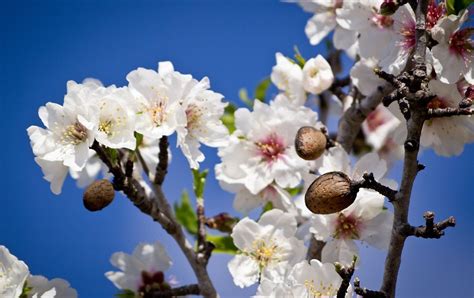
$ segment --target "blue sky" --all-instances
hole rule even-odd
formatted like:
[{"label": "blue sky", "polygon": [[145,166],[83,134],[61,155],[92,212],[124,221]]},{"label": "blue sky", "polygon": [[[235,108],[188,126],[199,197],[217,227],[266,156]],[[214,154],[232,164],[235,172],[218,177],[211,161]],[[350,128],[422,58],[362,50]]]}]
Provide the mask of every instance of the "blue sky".
[{"label": "blue sky", "polygon": [[[160,227],[138,211],[127,199],[118,196],[111,206],[98,213],[89,213],[82,205],[82,192],[68,179],[60,196],[53,195],[39,168],[34,162],[26,131],[29,125],[41,125],[36,110],[48,101],[62,103],[67,80],[81,81],[87,77],[97,77],[106,84],[124,85],[126,73],[138,67],[156,68],[158,61],[171,60],[180,72],[189,73],[198,78],[209,76],[213,90],[225,95],[227,100],[238,103],[238,90],[242,87],[252,89],[260,79],[269,74],[277,51],[291,56],[293,46],[297,45],[306,58],[321,53],[324,49],[310,46],[304,34],[304,26],[309,16],[296,5],[272,1],[122,1],[63,1],[1,1],[1,101],[0,118],[3,135],[0,178],[3,191],[0,208],[0,244],[5,245],[17,256],[28,264],[33,274],[65,278],[77,289],[82,297],[112,297],[116,290],[103,273],[114,268],[109,263],[109,256],[116,251],[131,252],[138,242],[160,240],[166,247],[174,262],[170,273],[184,284],[195,282],[194,275],[177,247]],[[468,145],[461,157],[439,158],[431,151],[425,151],[419,160],[428,167],[418,177],[415,185],[410,218],[413,225],[422,224],[423,211],[434,210],[439,220],[453,214],[459,223],[456,228],[448,230],[445,237],[439,240],[408,239],[403,257],[398,290],[398,297],[473,297],[472,278],[474,274],[473,206],[471,188],[473,179],[474,145]],[[226,265],[230,258],[226,255],[214,255],[208,268],[222,297],[253,295],[255,288],[241,289],[234,286]],[[181,153],[173,149],[173,160],[165,184],[165,190],[170,200],[174,201],[185,187],[191,190],[191,174]],[[384,253],[370,248],[362,250],[362,266],[357,274],[365,287],[379,288],[383,267]],[[232,195],[220,189],[215,179],[210,179],[205,192],[208,215],[224,211],[232,212]],[[206,149],[207,159],[202,166],[212,168],[217,161],[215,149]],[[397,164],[392,176],[398,179],[401,168]]]}]

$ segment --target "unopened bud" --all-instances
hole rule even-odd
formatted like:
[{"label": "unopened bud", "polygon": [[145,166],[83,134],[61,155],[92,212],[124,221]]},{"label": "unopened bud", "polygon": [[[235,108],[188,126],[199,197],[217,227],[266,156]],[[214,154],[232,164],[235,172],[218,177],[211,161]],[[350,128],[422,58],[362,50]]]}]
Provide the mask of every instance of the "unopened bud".
[{"label": "unopened bud", "polygon": [[99,211],[107,206],[113,201],[115,193],[112,183],[109,180],[103,179],[94,182],[85,189],[83,196],[83,201],[85,208],[91,211]]},{"label": "unopened bud", "polygon": [[345,174],[341,172],[329,172],[318,177],[309,187],[305,195],[305,202],[308,209],[315,214],[329,214],[339,212],[351,205],[356,198],[358,189],[351,187],[352,183],[350,178]]},{"label": "unopened bud", "polygon": [[212,217],[206,219],[206,226],[207,226],[212,229],[215,229],[221,232],[227,233],[231,233],[233,228],[238,221],[238,219],[225,212],[224,213],[220,213]]},{"label": "unopened bud", "polygon": [[395,13],[399,6],[396,0],[385,0],[381,5],[380,10],[380,14],[386,16],[387,16],[391,15]]},{"label": "unopened bud", "polygon": [[296,136],[295,141],[295,148],[297,153],[302,159],[309,160],[314,160],[320,157],[324,152],[326,148],[327,144],[327,139],[325,134],[318,130],[312,127],[308,126],[304,126],[299,129]]}]

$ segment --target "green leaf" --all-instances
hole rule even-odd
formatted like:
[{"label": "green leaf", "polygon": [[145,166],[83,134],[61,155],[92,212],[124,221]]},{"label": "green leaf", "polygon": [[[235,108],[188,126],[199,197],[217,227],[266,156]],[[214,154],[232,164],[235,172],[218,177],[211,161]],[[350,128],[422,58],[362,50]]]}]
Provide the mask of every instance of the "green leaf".
[{"label": "green leaf", "polygon": [[252,107],[253,105],[253,100],[249,98],[248,92],[246,88],[241,88],[239,91],[239,97],[243,103],[244,102],[248,107]]},{"label": "green leaf", "polygon": [[260,81],[255,90],[255,98],[263,102],[265,101],[266,93],[271,84],[271,79],[268,77],[267,77]]},{"label": "green leaf", "polygon": [[118,160],[118,151],[119,150],[107,147],[106,146],[105,151],[107,155],[113,163],[116,163]]},{"label": "green leaf", "polygon": [[29,286],[28,285],[26,280],[25,283],[23,285],[22,292],[19,297],[20,298],[26,298],[28,297],[30,293],[33,288]]},{"label": "green leaf", "polygon": [[210,170],[206,169],[201,172],[197,169],[192,169],[193,177],[193,187],[196,198],[203,198],[203,194],[206,181],[206,178],[209,171]]},{"label": "green leaf", "polygon": [[134,135],[136,139],[136,148],[138,148],[142,143],[143,139],[143,135],[137,132],[134,132]]},{"label": "green leaf", "polygon": [[467,9],[472,3],[472,0],[446,0],[446,3],[445,3],[448,15],[453,14],[459,14],[463,9]]},{"label": "green leaf", "polygon": [[234,113],[236,110],[237,109],[233,104],[229,103],[226,107],[224,111],[224,115],[220,118],[223,123],[227,128],[230,134],[234,132],[236,128],[235,127],[235,120]]},{"label": "green leaf", "polygon": [[287,188],[285,189],[290,195],[294,197],[295,196],[300,195],[303,190],[303,186],[296,186],[298,187],[291,188]]},{"label": "green leaf", "polygon": [[267,202],[263,207],[262,212],[261,216],[262,215],[266,212],[271,210],[275,207],[273,207],[273,203],[269,201],[270,202]]},{"label": "green leaf", "polygon": [[197,216],[194,209],[191,204],[187,191],[183,191],[181,198],[181,203],[176,202],[174,205],[174,208],[177,220],[190,234],[196,235],[198,230],[197,223]]},{"label": "green leaf", "polygon": [[294,49],[295,53],[294,57],[298,65],[302,68],[303,68],[306,62],[306,60],[301,54],[297,46],[295,44]]},{"label": "green leaf", "polygon": [[233,243],[233,239],[229,236],[209,235],[209,234],[206,236],[206,240],[214,244],[215,246],[213,252],[218,253],[224,253],[231,254],[233,255],[237,253],[238,249]]},{"label": "green leaf", "polygon": [[115,297],[122,298],[135,298],[136,296],[134,291],[127,289],[124,290],[119,293],[115,294]]}]

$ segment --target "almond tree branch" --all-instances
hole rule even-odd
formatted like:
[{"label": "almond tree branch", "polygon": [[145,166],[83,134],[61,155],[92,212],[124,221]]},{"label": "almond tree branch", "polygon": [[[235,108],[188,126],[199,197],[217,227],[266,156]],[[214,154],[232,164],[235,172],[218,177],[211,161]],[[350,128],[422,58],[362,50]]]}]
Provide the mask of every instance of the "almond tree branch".
[{"label": "almond tree branch", "polygon": [[[101,160],[108,166],[109,170],[114,176],[113,184],[115,189],[119,191],[123,191],[126,195],[140,211],[151,216],[156,221],[173,237],[189,262],[195,274],[198,281],[201,295],[205,297],[217,297],[216,291],[213,285],[206,268],[207,263],[202,263],[198,258],[192,246],[186,238],[183,229],[179,224],[172,211],[171,207],[162,190],[161,185],[167,170],[167,139],[160,141],[160,161],[158,165],[160,171],[157,175],[161,175],[157,183],[152,184],[155,197],[148,197],[144,189],[139,182],[131,175],[126,175],[120,164],[110,158],[105,149],[96,140],[90,148],[95,150]],[[127,161],[127,174],[132,172],[129,168],[134,164]]]},{"label": "almond tree branch", "polygon": [[433,238],[438,239],[444,235],[444,230],[449,227],[454,227],[456,224],[455,218],[452,216],[442,221],[435,224],[434,221],[435,214],[430,211],[426,211],[424,217],[426,222],[426,226],[412,227],[411,225],[408,231],[408,236],[412,236],[424,238]]},{"label": "almond tree branch", "polygon": [[349,109],[344,112],[339,122],[338,133],[336,140],[345,150],[346,152],[350,153],[354,142],[359,131],[362,123],[366,118],[381,102],[383,97],[389,94],[394,89],[388,82],[378,88],[378,91],[371,95],[363,99],[359,102],[355,102]]},{"label": "almond tree branch", "polygon": [[154,179],[154,184],[162,185],[164,181],[165,177],[167,173],[168,161],[168,147],[169,145],[167,136],[164,136],[160,139],[159,144],[159,163],[157,164],[156,171]]},{"label": "almond tree branch", "polygon": [[395,200],[397,193],[397,191],[390,188],[376,181],[373,175],[373,173],[365,173],[363,176],[363,180],[359,181],[356,181],[352,183],[352,187],[354,187],[358,189],[361,188],[366,188],[374,190],[378,192],[388,198],[389,202]]},{"label": "almond tree branch", "polygon": [[336,262],[334,265],[335,265],[335,269],[337,273],[341,276],[342,280],[342,281],[337,293],[337,298],[344,298],[350,285],[350,281],[355,271],[355,267],[357,260],[357,256],[354,256],[351,265],[347,267],[342,266],[341,264]]},{"label": "almond tree branch", "polygon": [[360,287],[360,280],[356,277],[354,281],[354,292],[359,296],[369,298],[386,298],[386,296],[383,292],[370,290],[366,288]]},{"label": "almond tree branch", "polygon": [[199,285],[195,284],[190,284],[192,285],[188,285],[180,287],[162,291],[158,290],[152,290],[147,293],[142,297],[146,298],[164,298],[181,296],[192,295],[198,295],[200,294],[200,290]]},{"label": "almond tree branch", "polygon": [[474,113],[474,108],[446,108],[428,109],[428,117],[429,119],[434,118],[447,117],[465,115],[473,115]]}]

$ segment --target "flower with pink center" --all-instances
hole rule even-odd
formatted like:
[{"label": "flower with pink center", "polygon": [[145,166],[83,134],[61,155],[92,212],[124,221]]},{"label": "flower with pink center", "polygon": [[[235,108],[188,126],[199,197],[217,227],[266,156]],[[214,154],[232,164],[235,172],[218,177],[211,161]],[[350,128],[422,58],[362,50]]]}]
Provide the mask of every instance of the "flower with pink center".
[{"label": "flower with pink center", "polygon": [[[340,212],[327,215],[313,215],[310,220],[310,226],[309,230],[314,236],[318,240],[327,242],[322,251],[322,262],[339,262],[348,266],[352,261],[354,255],[359,255],[358,248],[355,241],[363,242],[380,249],[387,249],[394,215],[384,207],[384,197],[375,191],[364,189],[360,189],[354,203]],[[376,180],[396,189],[396,182],[383,178],[387,170],[386,162],[378,157],[378,153],[371,153],[364,156],[356,163],[353,170],[351,170],[349,156],[341,147],[333,147],[324,154],[318,166],[318,172],[322,174],[333,171],[340,171],[345,173],[354,180],[361,180],[364,173],[373,173]]]},{"label": "flower with pink center", "polygon": [[466,28],[462,28],[463,24],[468,20],[468,11],[466,10],[459,15],[450,15],[441,19],[431,30],[432,37],[439,43],[432,48],[434,66],[438,79],[444,83],[456,83],[463,76],[470,84],[474,84],[474,76],[473,72],[474,64],[474,42],[472,38],[474,32],[474,28],[470,27]]},{"label": "flower with pink center", "polygon": [[337,20],[339,25],[344,29],[354,31],[358,37],[359,51],[360,56],[364,58],[370,58],[381,59],[384,53],[384,46],[374,46],[374,44],[380,45],[384,45],[390,42],[394,37],[394,19],[390,16],[384,16],[379,13],[379,8],[382,4],[382,0],[362,0],[360,1],[345,1],[340,9],[337,10]]},{"label": "flower with pink center", "polygon": [[[436,118],[425,121],[421,134],[420,145],[426,148],[432,148],[437,155],[449,157],[454,155],[456,156],[462,153],[465,144],[474,142],[474,117],[470,116],[457,116],[455,117],[448,117]],[[459,91],[456,84],[445,84],[437,80],[431,80],[429,83],[429,90],[438,96],[430,101],[427,106],[429,108],[457,108],[464,97]],[[406,138],[407,131],[405,125],[400,125],[394,133],[394,138],[398,144],[403,144]],[[396,117],[403,121],[403,116],[396,105],[391,105],[390,110]]]},{"label": "flower with pink center", "polygon": [[396,117],[385,107],[381,104],[373,111],[369,114],[365,120],[362,125],[362,129],[367,139],[367,141],[376,151],[382,148],[386,140],[393,131],[400,125],[401,121]]},{"label": "flower with pink center", "polygon": [[167,289],[171,285],[165,281],[163,272],[170,267],[172,263],[163,246],[158,242],[153,244],[140,243],[135,249],[132,255],[121,252],[117,252],[113,254],[110,261],[113,265],[121,270],[117,272],[109,271],[104,275],[118,288],[124,290],[126,289],[131,290],[137,294],[152,288]]},{"label": "flower with pink center", "polygon": [[302,173],[309,170],[309,164],[297,156],[294,146],[294,140],[297,130],[302,126],[317,126],[317,114],[310,109],[303,106],[294,106],[285,95],[281,94],[269,105],[255,100],[253,112],[243,107],[235,111],[235,120],[236,130],[231,136],[228,146],[220,147],[218,153],[222,160],[216,167],[216,177],[224,188],[233,192],[238,192],[243,185],[251,194],[256,195],[273,183],[282,188],[298,186],[302,178]]}]

